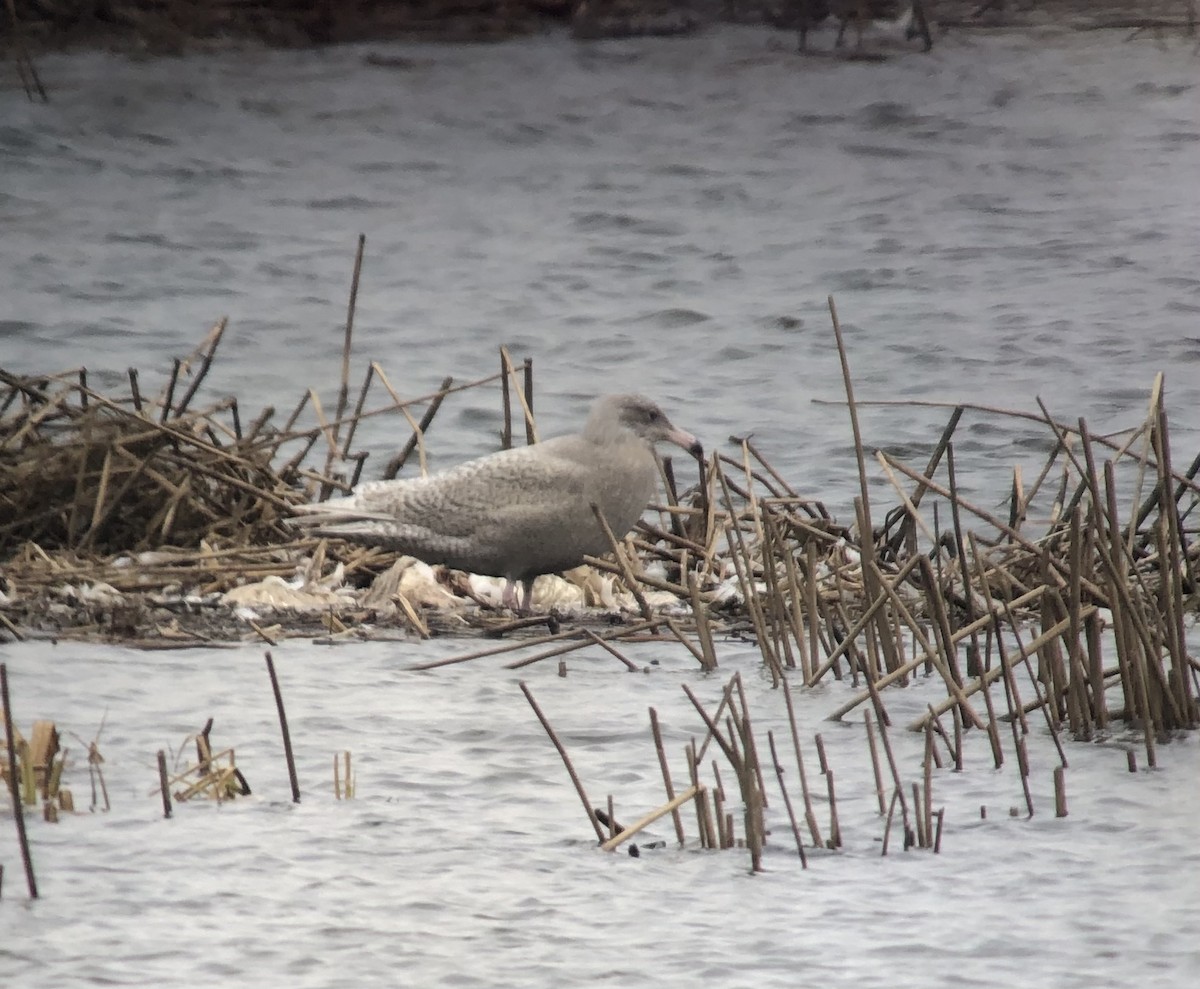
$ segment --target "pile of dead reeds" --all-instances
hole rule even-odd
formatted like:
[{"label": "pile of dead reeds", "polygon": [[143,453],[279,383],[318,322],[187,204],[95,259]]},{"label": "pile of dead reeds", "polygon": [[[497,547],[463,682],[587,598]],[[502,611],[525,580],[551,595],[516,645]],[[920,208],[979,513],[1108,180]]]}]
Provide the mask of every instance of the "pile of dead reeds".
[{"label": "pile of dead reeds", "polygon": [[[378,476],[394,478],[412,456],[425,465],[424,435],[448,395],[495,385],[504,409],[503,445],[510,446],[517,431],[530,443],[538,439],[532,413],[532,364],[515,364],[502,350],[500,373],[460,385],[447,377],[433,394],[401,400],[376,362],[368,366],[352,409],[349,391],[352,302],[336,409],[327,414],[316,391],[309,389],[282,422],[268,406],[246,423],[236,396],[201,405],[199,399],[227,325],[222,319],[188,357],[176,360],[164,383],[150,392],[137,369],[129,368],[127,393],[106,396],[91,387],[85,367],[50,375],[19,374],[0,368],[0,591],[14,589],[15,612],[0,597],[0,622],[16,635],[20,621],[41,621],[43,630],[82,630],[85,636],[167,639],[176,642],[190,633],[198,641],[236,637],[241,629],[213,615],[211,608],[180,614],[180,601],[211,606],[211,598],[244,584],[270,578],[323,580],[336,570],[339,580],[367,586],[396,562],[397,554],[370,547],[297,536],[284,525],[291,505],[350,490],[359,480],[368,452],[353,447],[361,422],[381,414],[404,415],[412,429],[409,439],[385,464]],[[388,394],[382,405],[369,407],[372,388]],[[145,608],[148,601],[174,612],[165,616]],[[407,410],[425,405],[419,423]],[[43,599],[54,599],[48,616]]]},{"label": "pile of dead reeds", "polygon": [[274,464],[281,436],[265,429],[269,410],[243,430],[237,399],[227,399],[206,407],[193,407],[196,394],[207,374],[226,324],[220,322],[193,356],[175,363],[172,375],[157,395],[143,395],[136,370],[129,371],[129,395],[114,400],[89,388],[86,369],[48,376],[21,376],[0,369],[0,557],[9,556],[20,543],[84,554],[140,551],[166,545],[199,546],[202,542],[230,546],[261,544],[288,539],[278,522],[298,495]]}]

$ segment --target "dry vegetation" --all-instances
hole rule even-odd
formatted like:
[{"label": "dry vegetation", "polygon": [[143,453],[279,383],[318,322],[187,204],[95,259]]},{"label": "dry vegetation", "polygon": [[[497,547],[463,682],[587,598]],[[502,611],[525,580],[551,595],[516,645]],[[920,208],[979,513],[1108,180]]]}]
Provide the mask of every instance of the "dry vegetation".
[{"label": "dry vegetation", "polygon": [[[83,368],[50,375],[0,374],[0,637],[81,638],[160,648],[319,635],[326,641],[450,633],[507,636],[497,644],[415,664],[426,669],[514,652],[509,669],[596,648],[635,671],[624,644],[651,640],[674,643],[712,672],[731,642],[757,646],[767,676],[786,696],[799,789],[793,806],[774,734],[757,737],[739,672],[711,712],[684,686],[707,732],[684,751],[688,777],[676,788],[652,709],[651,719],[667,800],[637,821],[617,824],[614,809],[592,806],[562,744],[526,686],[526,696],[561,753],[602,847],[613,851],[668,814],[681,844],[689,843],[686,810],[701,848],[746,847],[757,869],[768,832],[768,790],[786,809],[797,851],[841,846],[835,778],[816,735],[824,793],[809,787],[790,692],[834,677],[853,687],[830,717],[864,717],[886,852],[895,820],[905,848],[939,849],[942,819],[930,793],[932,768],[962,765],[966,732],[984,732],[997,769],[1009,744],[1032,816],[1026,741],[1031,717],[1043,719],[1062,756],[1054,772],[1057,814],[1066,814],[1063,735],[1088,740],[1123,734],[1133,770],[1138,744],[1153,768],[1159,743],[1200,723],[1200,663],[1189,653],[1186,632],[1200,603],[1197,456],[1182,471],[1174,467],[1161,378],[1152,385],[1145,420],[1117,436],[1094,436],[1085,421],[1060,422],[1048,414],[956,406],[919,467],[861,446],[849,366],[831,299],[834,335],[842,360],[861,485],[854,522],[845,525],[794,489],[750,439],[730,437],[729,453],[712,453],[692,484],[663,460],[664,502],[605,558],[590,560],[590,580],[607,579],[619,609],[582,608],[519,621],[473,602],[463,576],[437,569],[430,578],[452,606],[433,608],[394,576],[403,563],[393,554],[332,540],[295,538],[285,522],[290,505],[350,487],[363,467],[353,437],[369,415],[405,415],[413,434],[383,472],[393,477],[412,454],[424,461],[424,434],[441,407],[464,390],[489,389],[503,405],[505,442],[534,438],[532,362],[515,365],[503,350],[498,374],[404,401],[375,363],[353,391],[348,331],[336,406],[328,413],[311,390],[281,422],[272,408],[244,420],[238,401],[197,402],[225,329],[223,322],[151,392],[133,370],[124,395],[93,391]],[[997,517],[958,493],[953,436],[967,416],[1042,424],[1051,452],[1031,483],[1015,468],[1005,516]],[[944,686],[944,696],[906,726],[926,737],[921,778],[905,782],[891,749],[886,689],[921,675]],[[159,754],[164,810],[194,794],[226,798],[248,790],[229,750],[213,754],[202,732],[195,763],[170,776]],[[39,723],[29,746],[12,729],[10,774],[26,797],[37,790],[55,814],[62,761],[53,724]],[[293,594],[288,607],[237,607],[229,594],[273,581]],[[876,469],[893,484],[895,503],[882,516],[867,492]],[[94,739],[88,750],[94,805],[101,761]],[[709,745],[722,761],[710,783],[701,772]]]},{"label": "dry vegetation", "polygon": [[[808,848],[841,847],[836,789],[819,734],[813,739],[826,794],[814,797],[792,708],[791,686],[847,679],[856,691],[831,714],[835,720],[863,711],[886,853],[895,818],[906,848],[939,849],[943,816],[932,805],[932,769],[963,762],[963,735],[974,727],[987,735],[995,768],[1002,766],[1009,733],[1030,816],[1034,813],[1025,746],[1031,714],[1043,718],[1062,759],[1054,771],[1056,814],[1066,815],[1062,732],[1080,740],[1108,736],[1117,723],[1136,731],[1152,768],[1159,742],[1200,723],[1200,662],[1189,653],[1186,631],[1200,605],[1197,454],[1183,470],[1174,467],[1161,377],[1151,388],[1145,421],[1120,436],[1094,436],[1085,421],[1061,422],[1049,415],[958,406],[919,468],[877,451],[874,466],[894,485],[895,503],[884,515],[873,509],[846,354],[842,354],[861,483],[854,520],[839,524],[819,502],[801,496],[749,439],[730,437],[732,453],[714,453],[693,483],[663,463],[665,502],[606,558],[592,560],[577,600],[623,605],[624,613],[583,609],[535,620],[545,636],[482,606],[461,575],[438,571],[436,595],[404,583],[405,561],[375,548],[297,536],[286,524],[291,505],[352,487],[364,466],[354,435],[367,416],[405,415],[413,434],[384,471],[394,477],[414,453],[424,461],[424,434],[445,401],[470,388],[499,392],[508,444],[516,431],[533,437],[531,362],[515,367],[503,350],[498,374],[402,400],[377,364],[369,366],[351,408],[349,327],[337,408],[328,415],[312,390],[285,417],[268,408],[245,418],[236,397],[205,405],[198,399],[225,330],[224,321],[149,392],[132,368],[123,394],[103,394],[90,387],[86,369],[31,375],[0,369],[0,639],[79,638],[158,648],[319,635],[327,641],[449,633],[509,636],[500,644],[416,665],[426,669],[520,650],[510,669],[598,646],[630,670],[638,668],[620,646],[649,639],[677,643],[706,671],[716,670],[726,641],[753,642],[786,700],[799,790],[794,808],[773,732],[761,754],[739,672],[711,712],[684,686],[707,732],[684,751],[688,779],[676,789],[653,708],[649,715],[667,802],[623,828],[612,807],[594,808],[552,726],[524,684],[525,695],[561,754],[601,847],[613,851],[668,814],[680,845],[689,842],[683,812],[693,814],[700,848],[746,847],[757,870],[769,830],[766,812],[772,773],[802,861]],[[286,45],[416,35],[503,37],[570,14],[575,5],[557,1],[437,0],[401,5],[10,2],[5,23],[27,89],[41,88],[27,48],[113,39],[155,51],[177,51],[196,38],[233,35]],[[1003,518],[959,496],[954,469],[953,436],[965,415],[1042,425],[1052,450],[1031,484],[1016,467]],[[929,5],[943,28],[1069,23],[1073,26],[1195,30],[1193,2],[943,3]],[[75,808],[70,790],[59,787],[66,756],[53,722],[36,721],[27,742],[8,718],[6,670],[0,663],[7,737],[0,775],[12,790],[31,895],[37,896],[19,804],[41,801],[48,820]],[[904,781],[891,748],[885,689],[921,674],[939,679],[946,697],[906,727],[925,733],[921,779]],[[170,775],[159,752],[164,813],[192,796],[226,799],[250,792],[229,748],[214,754],[207,741],[211,722],[196,736],[197,762]],[[109,802],[96,739],[87,745],[93,808]],[[334,792],[352,797],[354,780],[348,753],[334,763]],[[731,785],[727,791],[715,759],[712,784],[703,779],[704,756],[714,742]],[[296,800],[300,798],[279,690],[268,653]]]},{"label": "dry vegetation", "polygon": [[[714,643],[727,634],[752,638],[776,679],[791,669],[810,686],[832,675],[883,687],[926,665],[945,679],[947,702],[981,725],[967,698],[1013,663],[1036,660],[1045,695],[1082,735],[1116,717],[1145,722],[1165,731],[1194,725],[1196,661],[1188,655],[1184,628],[1198,602],[1195,525],[1197,456],[1183,472],[1173,467],[1161,382],[1154,384],[1145,421],[1122,437],[1093,437],[1084,421],[1064,423],[1042,414],[974,409],[973,415],[1041,422],[1054,449],[1032,484],[1016,469],[1002,519],[958,495],[954,471],[953,434],[968,409],[954,408],[925,465],[915,468],[879,452],[874,466],[895,485],[896,504],[881,517],[869,502],[867,454],[858,443],[861,492],[851,524],[838,523],[820,503],[800,496],[749,439],[731,438],[733,454],[713,453],[697,480],[677,479],[671,460],[664,460],[665,503],[579,581],[607,580],[605,595],[579,593],[569,615],[552,615],[547,651],[531,660],[622,637],[664,635],[683,642],[705,669],[719,665]],[[405,401],[393,391],[382,368],[372,363],[351,402],[349,334],[337,407],[328,413],[311,390],[281,423],[270,408],[245,421],[236,398],[201,407],[195,400],[222,340],[223,322],[151,395],[131,370],[128,394],[107,397],[89,387],[84,369],[38,377],[0,370],[0,616],[9,636],[77,637],[161,647],[318,634],[351,639],[393,635],[516,631],[495,610],[478,606],[464,577],[437,567],[426,580],[450,607],[423,607],[430,596],[398,579],[404,563],[393,553],[333,540],[297,537],[285,521],[291,505],[353,486],[366,455],[353,449],[357,427],[368,415],[405,415],[412,438],[383,473],[394,477],[411,453],[424,459],[424,433],[443,403],[465,389],[492,389],[504,406],[506,444],[523,423],[532,438],[532,364],[515,366],[503,350],[499,374]],[[635,625],[612,625],[610,613],[622,606],[638,617]],[[245,595],[256,588],[278,588],[282,597]],[[599,596],[610,604],[604,612],[582,607]],[[512,648],[506,644],[433,665]],[[373,389],[387,391],[386,402],[372,407]],[[847,369],[852,423],[858,421]],[[420,423],[408,409],[424,407]]]}]

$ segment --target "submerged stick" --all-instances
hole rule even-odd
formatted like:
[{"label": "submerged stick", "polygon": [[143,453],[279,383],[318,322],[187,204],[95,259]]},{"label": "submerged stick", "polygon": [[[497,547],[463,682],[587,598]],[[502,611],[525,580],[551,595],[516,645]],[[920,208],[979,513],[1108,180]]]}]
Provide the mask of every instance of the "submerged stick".
[{"label": "submerged stick", "polygon": [[[498,646],[487,647],[458,656],[434,660],[405,667],[409,671],[423,671],[516,651],[550,643],[561,643],[542,652],[508,664],[507,668],[515,669],[577,649],[583,648],[593,643],[590,638],[580,638],[580,630],[571,628],[525,640],[510,641]],[[658,621],[620,627],[597,636],[605,641],[642,633],[656,626]]]},{"label": "submerged stick", "polygon": [[[891,744],[886,724],[879,722],[878,727],[885,754],[895,787],[895,793],[900,805],[903,828],[905,836],[904,843],[905,850],[913,844],[913,833],[909,818],[908,807],[904,794],[904,789],[897,763]],[[890,830],[891,810],[889,810],[888,821],[885,831]]]},{"label": "submerged stick", "polygon": [[864,711],[864,720],[873,770],[880,815],[886,814],[887,808],[884,785],[872,719],[869,711]]},{"label": "submerged stick", "polygon": [[[651,706],[649,712],[651,727],[659,762],[663,777],[665,790],[669,800],[674,800],[676,796],[664,748],[656,709]],[[672,811],[673,821],[678,841],[681,847],[685,844],[686,838],[679,809],[675,807]]]},{"label": "submerged stick", "polygon": [[636,672],[640,669],[634,662],[624,655],[611,644],[589,628],[583,628],[583,633],[591,642],[599,646],[610,654],[620,662],[631,672]]},{"label": "submerged stick", "polygon": [[803,845],[799,827],[793,807],[784,782],[783,773],[783,766],[780,762],[772,730],[768,730],[767,736],[780,790],[783,796],[785,806],[801,863],[803,868],[807,868],[807,857]]},{"label": "submerged stick", "polygon": [[829,848],[834,849],[842,847],[842,840],[836,802],[836,796],[833,770],[829,769],[826,773],[827,787],[830,810],[830,831]]},{"label": "submerged stick", "polygon": [[887,856],[890,835],[890,831],[896,805],[901,792],[901,787],[896,787],[893,791],[892,797],[889,804],[885,821],[885,829],[883,834],[881,850],[881,856]]},{"label": "submerged stick", "polygon": [[289,730],[282,696],[271,653],[268,649],[265,654],[266,663],[273,690],[280,722],[286,759],[293,799],[295,803],[300,803],[300,794]]},{"label": "submerged stick", "polygon": [[708,811],[708,806],[705,788],[699,783],[699,762],[696,751],[694,738],[685,746],[685,756],[687,761],[689,777],[693,786],[699,788],[694,803],[697,816],[697,824],[701,848],[707,849],[714,847],[712,824]]},{"label": "submerged stick", "polygon": [[157,753],[157,762],[159,777],[160,790],[163,806],[164,818],[169,819],[172,815],[172,806],[168,780],[168,776],[165,752],[160,749]]},{"label": "submerged stick", "polygon": [[[588,646],[597,640],[609,641],[649,631],[657,627],[658,621],[626,626],[600,635],[589,630],[584,638],[578,638],[550,648],[536,654],[504,664],[506,669],[519,669],[550,658]],[[576,630],[568,630],[555,635],[571,638],[580,635]],[[527,644],[513,642],[509,648],[520,648]],[[548,635],[547,639],[554,638]]]},{"label": "submerged stick", "polygon": [[1059,765],[1053,769],[1053,777],[1055,796],[1056,817],[1064,817],[1068,816],[1065,786],[1065,770],[1063,766]]},{"label": "submerged stick", "polygon": [[[606,840],[603,826],[599,820],[593,807],[564,747],[524,681],[519,681],[519,686],[548,736],[558,752],[580,798],[602,848]],[[689,796],[695,796],[694,787],[689,792]]]},{"label": "submerged stick", "polygon": [[[737,720],[748,764],[753,770],[757,782],[758,798],[764,808],[768,806],[766,795],[765,782],[751,725],[749,710],[742,678],[740,672],[734,675],[741,707],[741,717]],[[736,710],[731,707],[736,718]]]},{"label": "submerged stick", "polygon": [[3,708],[5,733],[9,766],[9,775],[17,835],[30,898],[38,899],[38,891],[28,844],[23,808],[18,781],[15,735],[13,725],[6,663],[0,662],[0,704]]},{"label": "submerged stick", "polygon": [[805,808],[805,818],[813,841],[816,846],[821,847],[823,843],[808,784],[794,708],[790,690],[790,683],[785,679],[783,686],[785,702],[802,791],[802,796]]}]

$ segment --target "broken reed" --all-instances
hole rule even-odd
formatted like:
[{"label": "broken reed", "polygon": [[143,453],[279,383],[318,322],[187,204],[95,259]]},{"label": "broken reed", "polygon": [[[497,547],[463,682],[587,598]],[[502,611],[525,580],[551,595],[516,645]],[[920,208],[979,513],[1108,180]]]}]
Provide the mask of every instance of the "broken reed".
[{"label": "broken reed", "polygon": [[[40,800],[43,805],[43,815],[48,820],[56,820],[59,809],[68,812],[75,810],[71,791],[62,787],[61,783],[67,752],[60,744],[60,737],[55,723],[47,720],[35,720],[28,740],[14,727],[14,746],[17,766],[15,791],[25,806],[36,806]],[[10,767],[6,760],[0,763],[0,782],[11,786]]]},{"label": "broken reed", "polygon": [[349,750],[333,754],[333,786],[336,800],[349,800],[355,797],[357,789],[357,774],[352,771],[351,761],[352,757]]},{"label": "broken reed", "polygon": [[10,691],[6,663],[0,662],[0,714],[3,718],[7,761],[7,780],[11,795],[18,845],[21,855],[30,899],[37,899],[39,895],[27,837],[22,800],[18,783],[21,771],[17,759],[17,734],[13,723]]}]

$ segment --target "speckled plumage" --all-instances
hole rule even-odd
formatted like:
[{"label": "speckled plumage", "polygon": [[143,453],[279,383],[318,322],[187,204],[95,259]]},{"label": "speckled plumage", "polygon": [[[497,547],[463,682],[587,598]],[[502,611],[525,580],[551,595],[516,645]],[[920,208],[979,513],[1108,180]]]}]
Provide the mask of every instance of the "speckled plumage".
[{"label": "speckled plumage", "polygon": [[658,475],[653,449],[657,441],[673,442],[697,456],[701,450],[695,437],[673,426],[653,401],[632,394],[598,398],[582,432],[484,456],[430,477],[365,483],[349,496],[297,507],[298,524],[311,526],[315,532],[380,546],[468,572],[503,577],[525,584],[526,605],[532,580],[539,575],[577,567],[585,555],[601,555],[611,548],[590,507],[595,502],[618,537],[631,529],[654,496]]}]

